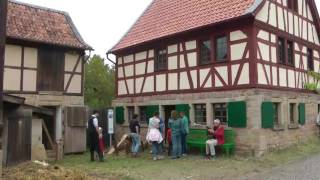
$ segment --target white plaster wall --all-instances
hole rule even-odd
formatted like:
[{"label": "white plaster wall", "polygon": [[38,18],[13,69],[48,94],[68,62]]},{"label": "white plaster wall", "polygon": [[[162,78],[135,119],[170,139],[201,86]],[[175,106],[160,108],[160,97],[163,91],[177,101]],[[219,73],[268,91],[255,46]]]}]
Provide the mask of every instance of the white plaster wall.
[{"label": "white plaster wall", "polygon": [[73,76],[68,89],[67,92],[70,93],[81,93],[82,86],[81,81],[81,75],[76,74],[74,75]]},{"label": "white plaster wall", "polygon": [[154,72],[154,60],[148,62],[148,66],[147,73],[151,73]]},{"label": "white plaster wall", "polygon": [[295,74],[293,70],[288,70],[288,84],[290,88],[295,88],[295,78],[294,74]]},{"label": "white plaster wall", "polygon": [[36,48],[29,48],[25,47],[24,50],[24,67],[33,68],[37,68],[37,63],[38,55],[37,57],[38,51]]},{"label": "white plaster wall", "polygon": [[168,85],[168,90],[177,90],[178,88],[178,74],[176,73],[170,73],[168,76],[168,82],[169,80]]},{"label": "white plaster wall", "polygon": [[133,79],[130,79],[126,80],[128,87],[129,92],[127,93],[132,94],[134,93],[134,80]]},{"label": "white plaster wall", "polygon": [[122,81],[118,81],[118,95],[126,95],[127,93],[125,82],[124,80],[120,80]]},{"label": "white plaster wall", "polygon": [[156,91],[161,92],[166,90],[166,75],[164,74],[160,74],[162,75],[157,75],[156,78]]},{"label": "white plaster wall", "polygon": [[190,86],[187,74],[187,72],[181,72],[180,75],[180,82],[179,80],[180,85],[180,89],[183,90],[190,89]]},{"label": "white plaster wall", "polygon": [[24,70],[23,73],[23,91],[35,92],[36,90],[37,75],[37,71],[31,70]]},{"label": "white plaster wall", "polygon": [[200,85],[202,85],[203,84],[206,77],[207,77],[208,73],[210,73],[210,68],[206,68],[208,69],[201,69],[199,73],[200,75]]},{"label": "white plaster wall", "polygon": [[145,74],[146,62],[142,62],[137,64],[136,65],[136,72],[135,70],[136,74],[136,75],[140,75]]},{"label": "white plaster wall", "polygon": [[125,75],[126,77],[130,77],[134,75],[134,65],[128,65],[124,67],[125,69]]},{"label": "white plaster wall", "polygon": [[225,82],[228,84],[228,70],[227,66],[222,66],[220,67],[216,67],[216,69],[217,71],[224,81]]},{"label": "white plaster wall", "polygon": [[143,88],[144,88],[143,91],[144,92],[154,92],[154,76],[150,76],[145,79],[145,84]]},{"label": "white plaster wall", "polygon": [[133,62],[134,58],[134,56],[133,55],[130,55],[123,57],[123,63],[128,63]]},{"label": "white plaster wall", "polygon": [[144,78],[142,76],[141,78],[137,78],[135,79],[136,83],[136,93],[140,93],[142,88]]},{"label": "white plaster wall", "polygon": [[191,50],[196,49],[197,45],[196,40],[191,40],[193,41],[189,41],[184,44],[186,44],[185,47],[186,45],[186,50]]},{"label": "white plaster wall", "polygon": [[239,70],[239,66],[241,65],[238,64],[232,65],[232,69],[231,67],[232,73],[232,84],[236,83],[235,82],[235,80]]},{"label": "white plaster wall", "polygon": [[264,72],[262,64],[259,63],[258,66],[258,83],[264,85],[268,85],[267,78],[265,72]]},{"label": "white plaster wall", "polygon": [[249,63],[245,63],[242,70],[238,83],[239,85],[248,84],[249,84]]},{"label": "white plaster wall", "polygon": [[242,59],[247,43],[245,42],[246,43],[242,43],[231,45],[231,60],[238,60]]},{"label": "white plaster wall", "polygon": [[192,80],[192,82],[195,88],[196,86],[197,88],[198,81],[198,77],[197,79],[198,75],[197,70],[194,70],[190,72]]},{"label": "white plaster wall", "polygon": [[247,35],[242,32],[241,30],[236,30],[238,31],[234,31],[230,33],[230,41],[233,41],[245,39],[247,38]]},{"label": "white plaster wall", "polygon": [[118,78],[123,78],[124,77],[123,72],[123,67],[118,67]]},{"label": "white plaster wall", "polygon": [[285,87],[287,87],[287,78],[286,69],[280,68],[279,69],[279,82],[280,86]]},{"label": "white plaster wall", "polygon": [[20,81],[21,71],[16,69],[12,69],[6,68],[4,70],[4,90],[11,91],[19,91],[20,89]]},{"label": "white plaster wall", "polygon": [[262,60],[269,61],[270,61],[270,52],[269,45],[263,44],[265,43],[258,42],[258,44],[260,51]]},{"label": "white plaster wall", "polygon": [[[65,53],[65,71],[67,71],[72,72],[74,68],[75,67],[79,57],[79,54],[75,53]],[[81,60],[76,69],[76,72],[82,72],[81,64]]]},{"label": "white plaster wall", "polygon": [[273,85],[276,86],[278,85],[278,77],[277,79],[278,75],[277,77],[278,74],[277,67],[272,67],[272,73],[273,81]]},{"label": "white plaster wall", "polygon": [[269,32],[263,30],[259,30],[257,37],[264,40],[269,41]]},{"label": "white plaster wall", "polygon": [[6,45],[5,48],[5,66],[10,66],[21,67],[22,50],[22,48],[21,46],[11,45]]},{"label": "white plaster wall", "polygon": [[135,55],[135,59],[136,61],[143,60],[147,59],[147,51],[143,51],[143,52],[136,53]]},{"label": "white plaster wall", "polygon": [[187,55],[188,59],[188,63],[189,67],[193,67],[197,66],[197,53],[195,52],[191,53],[188,53]]},{"label": "white plaster wall", "polygon": [[178,67],[178,57],[176,56],[170,56],[168,59],[168,69],[171,70],[179,68]]},{"label": "white plaster wall", "polygon": [[178,45],[176,44],[172,44],[174,45],[169,45],[168,48],[168,54],[176,53],[178,50]]}]

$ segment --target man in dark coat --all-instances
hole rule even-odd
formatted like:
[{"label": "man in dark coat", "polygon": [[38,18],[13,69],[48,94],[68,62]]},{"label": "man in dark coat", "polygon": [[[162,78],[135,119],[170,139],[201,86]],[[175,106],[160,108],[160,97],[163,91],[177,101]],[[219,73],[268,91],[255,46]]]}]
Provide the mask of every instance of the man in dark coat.
[{"label": "man in dark coat", "polygon": [[102,162],[103,161],[103,157],[102,153],[99,148],[99,132],[98,119],[99,115],[98,111],[94,111],[89,120],[88,125],[88,133],[90,145],[90,151],[91,161],[94,161],[94,152],[97,152],[99,156],[99,160]]}]

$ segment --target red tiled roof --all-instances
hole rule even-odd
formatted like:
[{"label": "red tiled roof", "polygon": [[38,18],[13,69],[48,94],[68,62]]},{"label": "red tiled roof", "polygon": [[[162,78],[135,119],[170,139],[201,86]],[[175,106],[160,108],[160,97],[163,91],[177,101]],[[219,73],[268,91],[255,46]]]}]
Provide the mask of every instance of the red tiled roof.
[{"label": "red tiled roof", "polygon": [[245,15],[249,13],[248,11],[253,11],[258,4],[260,4],[263,0],[154,0],[146,10],[121,40],[113,47],[112,52],[136,45],[152,40],[168,36],[174,34],[217,23]]},{"label": "red tiled roof", "polygon": [[73,23],[69,15],[65,12],[55,10],[18,2],[14,1],[9,1],[8,6],[7,31],[7,37],[11,38],[16,39],[55,45],[83,49],[92,49],[89,45],[84,42]]}]

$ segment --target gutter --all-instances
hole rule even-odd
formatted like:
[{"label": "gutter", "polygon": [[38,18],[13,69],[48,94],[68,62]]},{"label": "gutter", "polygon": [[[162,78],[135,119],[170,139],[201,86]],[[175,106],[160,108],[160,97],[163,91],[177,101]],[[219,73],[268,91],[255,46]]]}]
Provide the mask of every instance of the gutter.
[{"label": "gutter", "polygon": [[115,62],[109,58],[109,55],[112,54],[110,51],[106,53],[107,60],[113,64],[116,65],[116,62]]}]

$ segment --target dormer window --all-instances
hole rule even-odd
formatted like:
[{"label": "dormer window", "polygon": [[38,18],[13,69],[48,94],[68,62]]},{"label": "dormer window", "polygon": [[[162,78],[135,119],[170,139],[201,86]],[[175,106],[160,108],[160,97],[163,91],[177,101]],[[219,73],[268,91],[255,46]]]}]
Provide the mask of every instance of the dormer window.
[{"label": "dormer window", "polygon": [[287,2],[288,8],[292,10],[293,11],[298,12],[298,0],[288,0]]},{"label": "dormer window", "polygon": [[167,70],[167,49],[165,48],[161,49],[158,49],[156,52],[156,57],[155,61],[154,66],[155,71]]}]

